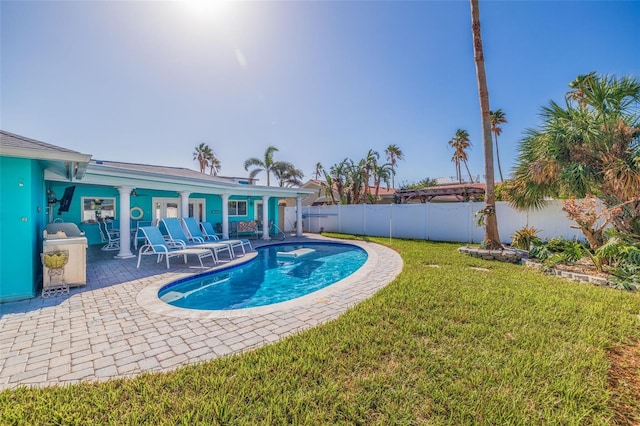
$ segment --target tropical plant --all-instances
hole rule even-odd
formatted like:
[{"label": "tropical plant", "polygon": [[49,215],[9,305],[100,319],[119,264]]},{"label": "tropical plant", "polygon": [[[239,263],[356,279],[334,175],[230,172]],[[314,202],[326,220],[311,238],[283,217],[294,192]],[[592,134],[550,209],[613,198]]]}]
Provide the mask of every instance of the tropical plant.
[{"label": "tropical plant", "polygon": [[519,249],[526,250],[530,250],[532,246],[536,243],[540,241],[540,238],[537,236],[538,230],[532,226],[524,226],[524,227],[516,231],[512,237],[511,246]]},{"label": "tropical plant", "polygon": [[577,77],[570,85],[571,90],[566,94],[564,107],[552,101],[549,106],[542,108],[543,125],[539,128],[528,130],[524,139],[520,142],[518,160],[508,189],[510,202],[518,208],[538,208],[542,206],[546,197],[564,198],[572,196],[582,198],[591,193],[604,202],[607,208],[614,209],[611,221],[616,228],[623,232],[640,236],[640,149],[640,80],[631,77],[597,76],[591,73]]},{"label": "tropical plant", "polygon": [[437,183],[436,179],[428,178],[428,177],[419,181],[410,183],[406,183],[406,182],[401,185],[401,189],[421,189],[435,186],[438,184]]},{"label": "tropical plant", "polygon": [[490,111],[491,130],[494,135],[496,152],[496,156],[500,178],[501,182],[505,181],[504,180],[501,168],[500,158],[499,156],[498,137],[502,131],[500,125],[508,122],[507,121],[506,116],[501,108],[494,111]]},{"label": "tropical plant", "polygon": [[452,162],[454,162],[456,166],[456,178],[461,184],[462,182],[461,163],[464,163],[469,176],[470,182],[474,182],[469,170],[467,162],[468,160],[467,151],[471,146],[469,139],[469,135],[467,131],[462,129],[457,129],[455,136],[447,142],[454,150],[452,158]]},{"label": "tropical plant", "polygon": [[220,160],[216,157],[212,150],[211,153],[209,157],[208,158],[208,163],[210,170],[210,175],[217,176],[219,173],[221,169],[221,164]]},{"label": "tropical plant", "polygon": [[314,175],[316,180],[318,180],[320,176],[321,175],[322,175],[324,170],[322,164],[319,162],[317,162],[315,168]]},{"label": "tropical plant", "polygon": [[379,191],[381,183],[384,182],[388,189],[390,183],[390,179],[392,179],[394,175],[394,171],[391,163],[385,163],[381,165],[376,164],[373,173],[374,185],[375,191],[373,196],[374,200],[378,200],[379,196]]},{"label": "tropical plant", "polygon": [[292,163],[288,162],[276,162],[272,169],[274,176],[277,178],[279,187],[284,187],[301,186],[303,182],[301,181],[304,176],[302,170],[296,168]]},{"label": "tropical plant", "polygon": [[212,151],[210,147],[205,143],[200,143],[195,149],[193,155],[193,160],[198,161],[201,173],[205,173],[205,171],[209,163],[209,159],[212,155]]},{"label": "tropical plant", "polygon": [[267,186],[270,186],[270,176],[279,166],[278,162],[274,162],[274,153],[279,151],[275,146],[269,146],[265,151],[262,159],[255,157],[247,159],[244,163],[244,168],[247,172],[250,167],[254,166],[255,167],[249,174],[249,179],[254,179],[258,174],[262,172],[266,172],[267,180]]},{"label": "tropical plant", "polygon": [[323,171],[324,177],[324,181],[320,182],[321,187],[318,193],[319,196],[324,195],[327,199],[331,200],[330,204],[337,204],[337,201],[335,197],[334,188],[334,183],[331,174],[324,170]]},{"label": "tropical plant", "polygon": [[392,184],[392,188],[395,188],[395,180],[394,182],[396,164],[398,160],[404,159],[404,155],[402,151],[398,146],[394,144],[390,144],[385,150],[386,157],[389,161],[391,166],[392,172],[391,176]]},{"label": "tropical plant", "polygon": [[470,0],[471,8],[474,59],[476,68],[482,127],[483,131],[482,135],[484,155],[486,188],[485,203],[485,233],[483,245],[490,249],[497,249],[502,248],[499,235],[497,218],[495,208],[495,191],[493,157],[493,144],[491,138],[491,128],[489,100],[485,68],[480,24],[478,0]]}]

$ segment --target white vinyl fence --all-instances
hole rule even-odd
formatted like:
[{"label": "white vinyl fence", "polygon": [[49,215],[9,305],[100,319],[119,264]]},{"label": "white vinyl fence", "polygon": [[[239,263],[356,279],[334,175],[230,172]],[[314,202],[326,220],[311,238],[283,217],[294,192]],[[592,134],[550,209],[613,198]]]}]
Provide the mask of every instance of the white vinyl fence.
[{"label": "white vinyl fence", "polygon": [[[457,242],[480,243],[484,238],[484,229],[476,225],[477,220],[474,214],[485,207],[484,202],[467,202],[461,203],[390,204],[378,205],[350,205],[303,207],[303,232],[333,232],[372,236]],[[576,224],[569,220],[562,208],[562,201],[551,200],[543,210],[517,211],[504,202],[497,202],[496,206],[500,237],[503,243],[508,244],[516,231],[526,226],[532,226],[538,230],[538,236],[543,239],[557,237],[584,240],[583,232],[570,226]],[[296,207],[286,207],[285,212],[285,232],[295,231]]]}]

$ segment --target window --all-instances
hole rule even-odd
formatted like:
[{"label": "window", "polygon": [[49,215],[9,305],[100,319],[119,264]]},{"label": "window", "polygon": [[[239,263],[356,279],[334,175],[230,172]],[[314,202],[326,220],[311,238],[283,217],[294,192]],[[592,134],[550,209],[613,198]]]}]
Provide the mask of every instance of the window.
[{"label": "window", "polygon": [[229,212],[229,216],[246,216],[247,214],[247,201],[241,200],[231,200],[228,202]]},{"label": "window", "polygon": [[91,223],[105,219],[111,219],[115,218],[115,198],[102,198],[82,197],[82,221]]}]

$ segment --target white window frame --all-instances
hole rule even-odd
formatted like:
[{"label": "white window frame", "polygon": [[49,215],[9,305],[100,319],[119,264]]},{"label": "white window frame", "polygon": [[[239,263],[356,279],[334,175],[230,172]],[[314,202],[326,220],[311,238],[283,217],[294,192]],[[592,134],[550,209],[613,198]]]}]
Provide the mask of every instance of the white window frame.
[{"label": "white window frame", "polygon": [[[81,222],[86,223],[92,223],[92,221],[97,221],[98,219],[95,215],[95,211],[102,211],[102,209],[92,208],[94,209],[85,209],[85,201],[90,201],[93,203],[97,200],[101,200],[103,204],[105,200],[112,200],[113,208],[113,218],[115,219],[117,212],[116,197],[97,197],[85,196],[81,198],[81,213],[80,211]],[[85,217],[85,212],[89,211],[93,211],[94,218]],[[101,214],[101,219],[104,219],[106,217]]]},{"label": "white window frame", "polygon": [[[248,216],[248,204],[247,200],[230,200],[228,201],[229,213],[229,217],[244,217]],[[240,211],[239,205],[241,204],[244,203],[244,214],[238,214],[239,209]],[[235,204],[235,207],[232,207],[232,204]]]}]

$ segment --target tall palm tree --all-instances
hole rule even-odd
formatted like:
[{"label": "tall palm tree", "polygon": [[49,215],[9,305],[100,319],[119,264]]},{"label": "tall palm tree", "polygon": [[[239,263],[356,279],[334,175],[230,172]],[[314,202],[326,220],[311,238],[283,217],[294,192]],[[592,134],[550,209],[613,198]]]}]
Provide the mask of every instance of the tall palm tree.
[{"label": "tall palm tree", "polygon": [[367,154],[365,158],[361,162],[361,167],[362,177],[364,185],[364,195],[369,194],[370,184],[370,179],[372,178],[374,170],[376,169],[378,160],[380,155],[376,150],[370,149]]},{"label": "tall palm tree", "polygon": [[471,146],[469,139],[469,135],[467,131],[459,128],[456,132],[455,137],[449,140],[449,145],[455,150],[451,160],[456,164],[456,177],[461,184],[462,182],[461,164],[464,163],[466,169],[471,183],[474,182],[468,166],[468,160],[467,151]]},{"label": "tall palm tree", "polygon": [[273,168],[274,175],[278,180],[278,186],[283,187],[301,186],[304,175],[302,171],[289,162],[276,162]]},{"label": "tall palm tree", "polygon": [[221,169],[221,163],[219,159],[218,159],[212,151],[210,157],[208,158],[208,162],[210,169],[210,175],[217,176],[219,173]]},{"label": "tall palm tree", "polygon": [[315,179],[316,180],[318,180],[320,176],[321,175],[322,175],[324,170],[322,164],[319,162],[317,162],[315,168],[315,173],[314,171]]},{"label": "tall palm tree", "polygon": [[205,171],[208,165],[209,157],[212,151],[210,147],[205,143],[200,143],[195,149],[193,155],[194,160],[198,161],[201,173],[205,173]]},{"label": "tall palm tree", "polygon": [[349,164],[349,160],[346,158],[341,161],[330,168],[330,175],[338,193],[340,203],[346,203],[345,192],[345,188],[347,185],[347,180]]},{"label": "tall palm tree", "polygon": [[485,233],[483,245],[490,249],[498,249],[502,248],[498,231],[498,226],[495,205],[495,190],[492,141],[491,136],[491,125],[489,99],[484,62],[484,57],[480,24],[478,0],[470,0],[472,23],[473,46],[479,95],[481,115],[485,168],[486,190],[484,215]]},{"label": "tall palm tree", "polygon": [[324,195],[326,198],[331,200],[331,204],[333,205],[337,204],[334,191],[334,186],[333,179],[330,173],[323,169],[322,171],[324,175],[324,181],[320,182],[321,187],[319,191],[318,195]]},{"label": "tall palm tree", "polygon": [[249,174],[249,179],[254,179],[256,175],[264,171],[266,172],[267,178],[267,186],[270,186],[270,175],[274,172],[274,168],[278,167],[278,163],[274,161],[273,156],[274,152],[280,151],[274,146],[269,146],[265,151],[263,158],[261,159],[254,157],[247,159],[244,163],[244,167],[247,172],[250,167],[254,166],[256,167]]},{"label": "tall palm tree", "polygon": [[504,181],[500,163],[498,143],[498,136],[501,134],[502,130],[500,126],[502,124],[507,123],[506,115],[504,113],[500,108],[494,111],[490,111],[491,129],[492,133],[494,134],[496,151],[496,156],[500,178],[502,182]]},{"label": "tall palm tree", "polygon": [[388,188],[390,183],[390,179],[392,179],[394,172],[393,168],[390,163],[385,163],[381,165],[376,165],[373,176],[374,178],[374,185],[375,191],[374,196],[374,200],[378,200],[380,186],[383,181]]},{"label": "tall palm tree", "polygon": [[395,175],[395,168],[398,160],[404,159],[404,154],[398,146],[394,144],[390,144],[385,150],[385,154],[391,165],[393,172],[391,175],[392,184],[392,188],[395,188],[395,183],[394,179]]}]

